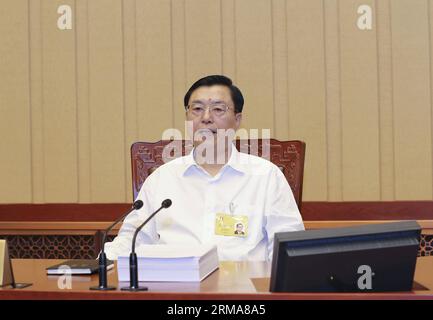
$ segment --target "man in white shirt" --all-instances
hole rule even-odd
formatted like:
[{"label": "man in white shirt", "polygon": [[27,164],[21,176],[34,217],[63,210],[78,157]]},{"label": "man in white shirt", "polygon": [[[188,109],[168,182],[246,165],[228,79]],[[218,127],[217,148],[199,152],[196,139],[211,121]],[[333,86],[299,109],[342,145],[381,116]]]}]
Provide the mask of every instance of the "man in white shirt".
[{"label": "man in white shirt", "polygon": [[[272,259],[274,233],[278,232],[304,230],[304,226],[291,189],[285,177],[278,167],[266,160],[255,156],[239,152],[225,135],[221,140],[220,132],[237,130],[240,125],[244,100],[240,91],[228,77],[216,75],[203,78],[194,83],[185,95],[184,102],[187,120],[193,122],[194,148],[190,154],[168,162],[156,169],[145,181],[137,197],[144,202],[144,206],[126,217],[117,237],[105,246],[105,251],[109,259],[117,259],[118,255],[126,256],[130,254],[133,234],[137,227],[151,214],[160,207],[162,201],[168,198],[172,200],[172,206],[158,213],[137,235],[137,248],[142,244],[178,244],[191,245],[213,243],[217,245],[220,260],[268,260]],[[228,139],[229,143],[224,144],[223,148],[217,147],[218,143]],[[243,227],[241,232],[236,232],[240,223]],[[205,136],[204,141],[195,137]]]}]

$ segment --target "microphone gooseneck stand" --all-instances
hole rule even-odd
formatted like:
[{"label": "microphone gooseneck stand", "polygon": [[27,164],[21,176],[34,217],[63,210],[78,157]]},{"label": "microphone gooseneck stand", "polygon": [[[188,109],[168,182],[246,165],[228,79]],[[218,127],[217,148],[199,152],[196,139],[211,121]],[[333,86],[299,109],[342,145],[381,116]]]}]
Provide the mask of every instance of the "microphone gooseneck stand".
[{"label": "microphone gooseneck stand", "polygon": [[133,203],[132,209],[126,213],[121,216],[106,229],[103,234],[101,244],[101,252],[99,256],[99,264],[98,268],[99,276],[99,285],[97,286],[90,287],[90,290],[99,290],[101,291],[114,290],[117,288],[114,286],[108,286],[107,282],[107,258],[105,252],[105,246],[106,238],[108,234],[114,226],[125,218],[128,214],[134,210],[139,210],[143,205],[143,201],[138,200]]},{"label": "microphone gooseneck stand", "polygon": [[130,269],[130,286],[121,288],[122,291],[134,291],[132,292],[141,291],[146,291],[149,289],[146,287],[140,287],[138,279],[138,265],[137,256],[135,250],[136,238],[140,230],[162,209],[170,207],[173,202],[169,199],[165,199],[162,203],[160,208],[156,211],[137,228],[134,235],[132,242],[132,248],[129,259]]}]

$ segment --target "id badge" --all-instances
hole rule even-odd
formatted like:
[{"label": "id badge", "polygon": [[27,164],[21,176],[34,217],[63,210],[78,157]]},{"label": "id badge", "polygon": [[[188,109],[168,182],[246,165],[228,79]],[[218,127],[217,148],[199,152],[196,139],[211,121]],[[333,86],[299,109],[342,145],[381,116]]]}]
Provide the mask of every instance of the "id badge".
[{"label": "id badge", "polygon": [[218,235],[227,236],[246,237],[248,234],[248,216],[244,215],[234,215],[223,213],[217,213],[215,220],[215,234]]}]

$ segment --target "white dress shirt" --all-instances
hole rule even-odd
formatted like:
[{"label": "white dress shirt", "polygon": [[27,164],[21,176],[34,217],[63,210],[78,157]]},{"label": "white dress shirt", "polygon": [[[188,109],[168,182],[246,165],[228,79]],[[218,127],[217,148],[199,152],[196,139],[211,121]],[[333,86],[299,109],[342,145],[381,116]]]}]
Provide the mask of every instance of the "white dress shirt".
[{"label": "white dress shirt", "polygon": [[[119,256],[128,256],[131,250],[132,237],[137,227],[151,214],[160,207],[163,200],[167,198],[173,200],[170,208],[161,210],[138,234],[136,248],[143,244],[177,244],[192,245],[213,243],[217,245],[219,260],[253,260],[260,261],[272,259],[274,232],[305,230],[304,226],[290,186],[280,169],[271,162],[259,157],[239,152],[233,146],[230,159],[214,178],[195,162],[192,151],[189,155],[175,159],[159,167],[146,179],[137,197],[144,202],[144,206],[139,210],[134,211],[127,216],[116,238],[104,246],[108,259],[115,259]],[[229,214],[248,216],[248,232],[246,237],[215,235],[215,215],[222,212]]]}]

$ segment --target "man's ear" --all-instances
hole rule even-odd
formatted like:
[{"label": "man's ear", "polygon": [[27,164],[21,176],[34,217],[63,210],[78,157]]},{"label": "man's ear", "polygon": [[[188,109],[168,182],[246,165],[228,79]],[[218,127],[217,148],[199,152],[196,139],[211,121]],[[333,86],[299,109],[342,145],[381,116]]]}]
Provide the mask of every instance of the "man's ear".
[{"label": "man's ear", "polygon": [[239,129],[241,123],[242,117],[242,113],[237,113],[235,114],[236,124],[236,130]]},{"label": "man's ear", "polygon": [[188,121],[192,121],[191,115],[188,111],[188,109],[185,109],[185,119]]}]

